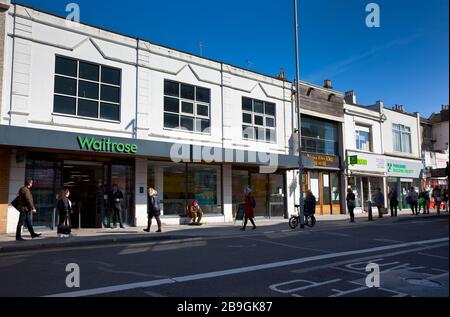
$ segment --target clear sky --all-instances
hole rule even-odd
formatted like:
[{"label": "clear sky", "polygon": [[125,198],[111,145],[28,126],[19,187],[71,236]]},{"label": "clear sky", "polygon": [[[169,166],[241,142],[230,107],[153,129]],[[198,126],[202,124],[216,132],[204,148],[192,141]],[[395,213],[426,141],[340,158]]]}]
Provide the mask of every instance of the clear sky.
[{"label": "clear sky", "polygon": [[[449,0],[299,0],[301,79],[322,86],[324,79],[332,79],[334,89],[341,91],[355,90],[360,104],[373,104],[378,100],[383,100],[388,107],[402,103],[409,112],[420,111],[425,117],[441,109],[441,104],[449,104]],[[60,15],[66,15],[65,8],[69,2],[79,3],[81,10],[81,21],[199,55],[201,41],[203,45],[203,56],[274,76],[283,68],[291,81],[295,75],[293,11],[293,0],[145,0],[22,0],[18,2]],[[367,13],[364,8],[371,2],[377,3],[381,10],[381,28],[368,28],[365,23]]]}]

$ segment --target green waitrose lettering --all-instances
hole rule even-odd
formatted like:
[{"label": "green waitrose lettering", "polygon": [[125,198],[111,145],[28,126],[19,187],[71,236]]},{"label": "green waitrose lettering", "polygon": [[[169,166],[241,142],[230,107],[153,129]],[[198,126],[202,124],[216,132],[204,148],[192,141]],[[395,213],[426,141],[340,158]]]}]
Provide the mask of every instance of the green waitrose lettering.
[{"label": "green waitrose lettering", "polygon": [[105,152],[135,154],[138,150],[138,146],[135,144],[130,144],[118,143],[114,142],[109,139],[104,138],[101,140],[97,140],[93,137],[91,138],[78,136],[77,139],[81,149],[84,150],[100,152]]}]

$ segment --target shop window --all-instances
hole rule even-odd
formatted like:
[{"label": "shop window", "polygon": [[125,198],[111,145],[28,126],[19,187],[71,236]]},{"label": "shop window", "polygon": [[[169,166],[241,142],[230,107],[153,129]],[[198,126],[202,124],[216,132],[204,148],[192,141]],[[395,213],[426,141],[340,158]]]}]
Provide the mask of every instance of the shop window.
[{"label": "shop window", "polygon": [[210,134],[210,100],[211,98],[209,89],[167,80],[164,80],[164,127],[167,129],[175,129],[195,133],[206,134]]},{"label": "shop window", "polygon": [[243,130],[243,138],[247,140],[253,140],[274,143],[276,142],[276,119],[275,115],[276,111],[276,105],[273,103],[266,102],[243,97],[242,102],[243,119],[242,124]]},{"label": "shop window", "polygon": [[101,65],[86,62],[64,57],[57,56],[55,62],[54,104],[54,113],[78,116],[82,117],[115,121],[120,121],[121,89],[121,70]]},{"label": "shop window", "polygon": [[315,154],[338,155],[339,151],[338,144],[338,125],[335,123],[323,120],[308,117],[304,116],[302,119],[302,151]]}]

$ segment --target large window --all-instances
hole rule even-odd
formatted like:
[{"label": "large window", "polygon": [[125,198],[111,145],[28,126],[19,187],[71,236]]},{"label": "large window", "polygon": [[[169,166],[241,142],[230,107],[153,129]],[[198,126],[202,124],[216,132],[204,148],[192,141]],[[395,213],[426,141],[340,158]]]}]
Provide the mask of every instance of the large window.
[{"label": "large window", "polygon": [[211,116],[211,110],[210,106],[211,100],[211,96],[210,89],[195,86],[176,82],[168,80],[165,80],[164,85],[164,127],[168,129],[173,129],[182,130],[194,133],[210,134],[210,128],[211,124],[210,120]]},{"label": "large window", "polygon": [[242,98],[243,122],[243,139],[274,143],[276,142],[276,105],[273,103],[265,102],[244,97]]},{"label": "large window", "polygon": [[316,119],[308,117],[302,117],[302,151],[308,153],[332,155],[338,155],[339,151],[338,146],[338,127],[337,123]]},{"label": "large window", "polygon": [[371,150],[371,134],[370,127],[360,126],[356,126],[356,133],[355,131],[356,137],[356,147],[358,150],[370,152]]},{"label": "large window", "polygon": [[55,63],[54,109],[54,113],[70,115],[82,117],[115,121],[120,121],[121,89],[121,70],[105,66],[63,57],[57,56]]},{"label": "large window", "polygon": [[394,151],[399,152],[408,153],[412,153],[411,136],[411,128],[409,127],[404,126],[400,124],[393,124],[393,145]]}]

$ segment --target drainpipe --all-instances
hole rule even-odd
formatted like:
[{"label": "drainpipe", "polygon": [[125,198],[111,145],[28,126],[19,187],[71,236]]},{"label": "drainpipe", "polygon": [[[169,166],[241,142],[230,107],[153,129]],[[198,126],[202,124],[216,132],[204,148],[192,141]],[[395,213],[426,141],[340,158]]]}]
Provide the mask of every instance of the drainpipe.
[{"label": "drainpipe", "polygon": [[[10,127],[12,124],[12,113],[13,93],[14,70],[15,47],[16,37],[16,18],[17,6],[18,5],[14,4],[14,8],[13,29],[13,33],[12,54],[12,58],[11,73],[10,94],[10,105],[9,122]],[[5,32],[6,30],[8,25],[7,18],[8,15],[6,13],[5,20]],[[6,40],[8,39],[5,39],[5,48],[6,46]]]},{"label": "drainpipe", "polygon": [[135,109],[135,123],[133,127],[133,135],[136,140],[138,137],[138,113],[139,107],[138,109],[139,97],[139,45],[140,41],[138,37],[136,40],[136,94],[135,98],[136,102]]}]

